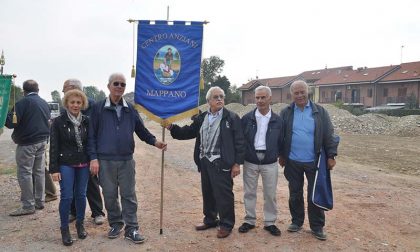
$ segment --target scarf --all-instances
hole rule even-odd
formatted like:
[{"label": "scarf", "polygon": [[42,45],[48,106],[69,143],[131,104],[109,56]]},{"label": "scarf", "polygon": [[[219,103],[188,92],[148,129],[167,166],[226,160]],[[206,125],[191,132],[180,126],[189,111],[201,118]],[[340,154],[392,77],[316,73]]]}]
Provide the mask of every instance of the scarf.
[{"label": "scarf", "polygon": [[67,115],[74,127],[75,133],[76,143],[77,141],[78,152],[83,152],[83,145],[81,137],[81,132],[80,127],[82,119],[82,113],[79,112],[79,113],[77,117],[73,116],[67,109]]}]

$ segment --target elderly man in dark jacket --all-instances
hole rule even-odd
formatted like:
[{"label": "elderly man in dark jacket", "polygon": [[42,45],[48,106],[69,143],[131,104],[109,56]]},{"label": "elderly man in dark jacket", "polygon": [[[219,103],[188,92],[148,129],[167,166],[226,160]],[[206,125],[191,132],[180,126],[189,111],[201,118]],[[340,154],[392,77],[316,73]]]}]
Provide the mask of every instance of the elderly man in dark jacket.
[{"label": "elderly man in dark jacket", "polygon": [[307,193],[308,191],[307,199],[309,222],[312,233],[317,239],[324,240],[327,238],[323,230],[325,223],[325,215],[323,210],[312,203],[311,194],[314,184],[318,158],[323,147],[328,157],[328,168],[332,170],[335,165],[335,157],[337,153],[338,142],[334,140],[334,129],[327,111],[321,106],[314,103],[308,100],[308,86],[306,82],[299,80],[292,83],[290,87],[290,91],[294,101],[291,105],[282,110],[280,114],[282,124],[284,139],[283,145],[279,162],[281,166],[285,166],[284,174],[289,183],[289,207],[292,218],[292,222],[288,228],[288,232],[298,232],[302,227],[305,216],[303,195],[304,175],[305,174],[308,182]]},{"label": "elderly man in dark jacket", "polygon": [[270,106],[272,94],[271,89],[266,86],[260,86],[255,89],[255,100],[257,108],[244,115],[241,121],[246,143],[245,161],[243,167],[244,193],[244,200],[246,216],[244,222],[239,229],[239,232],[245,233],[254,228],[256,223],[256,207],[258,180],[260,173],[262,178],[264,201],[264,229],[274,236],[280,236],[281,232],[275,224],[277,217],[277,207],[276,196],[278,176],[278,158],[280,153],[281,137],[281,123],[279,115],[273,113]]},{"label": "elderly man in dark jacket", "polygon": [[16,112],[17,122],[13,122],[13,113],[9,113],[7,117],[5,127],[13,129],[12,138],[17,145],[16,152],[17,174],[19,185],[21,189],[21,197],[22,207],[11,213],[10,216],[17,216],[35,213],[35,209],[43,209],[45,197],[44,193],[45,189],[45,150],[49,134],[49,127],[50,111],[47,102],[38,95],[38,83],[33,80],[28,80],[23,83],[24,97],[16,103],[14,110]]},{"label": "elderly man in dark jacket", "polygon": [[[177,125],[171,125],[167,127],[171,132],[172,137],[180,140],[196,138],[196,143],[194,151],[194,160],[201,172],[201,180],[203,200],[203,208],[204,218],[203,223],[196,226],[196,230],[205,230],[220,225],[217,235],[218,238],[224,238],[230,235],[235,223],[234,199],[233,188],[233,178],[240,174],[240,164],[243,164],[244,156],[244,139],[240,119],[238,115],[224,108],[224,91],[219,87],[211,87],[207,93],[206,98],[210,108],[205,112],[196,117],[191,125],[180,127]],[[220,222],[217,218],[219,214]]]},{"label": "elderly man in dark jacket", "polygon": [[[166,143],[157,140],[155,136],[146,128],[138,113],[131,104],[127,103],[123,97],[126,85],[126,81],[125,76],[119,73],[115,73],[109,77],[108,88],[111,94],[104,100],[96,103],[92,108],[88,139],[88,153],[90,157],[90,167],[92,174],[97,175],[99,172],[99,178],[102,189],[110,227],[108,234],[108,238],[113,239],[118,237],[125,224],[125,238],[137,244],[144,242],[145,238],[138,233],[139,225],[137,219],[137,200],[135,188],[135,162],[133,155],[135,146],[134,133],[143,141],[160,149],[166,150]],[[121,198],[121,206],[118,198],[118,192]]]}]

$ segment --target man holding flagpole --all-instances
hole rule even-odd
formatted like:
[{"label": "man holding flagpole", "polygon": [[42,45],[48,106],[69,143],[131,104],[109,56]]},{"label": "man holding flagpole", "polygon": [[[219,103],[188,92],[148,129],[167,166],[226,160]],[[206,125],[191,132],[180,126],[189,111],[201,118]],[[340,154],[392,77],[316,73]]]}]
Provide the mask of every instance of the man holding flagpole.
[{"label": "man holding flagpole", "polygon": [[[105,205],[107,212],[108,221],[111,228],[108,233],[108,238],[113,239],[118,237],[125,224],[125,238],[135,243],[143,243],[145,239],[138,231],[139,227],[137,219],[137,199],[135,189],[135,163],[133,156],[135,144],[133,134],[135,133],[141,140],[162,150],[166,150],[166,143],[156,140],[156,137],[150,133],[143,123],[138,113],[131,104],[127,103],[123,97],[126,85],[126,81],[125,76],[119,73],[115,73],[109,77],[108,88],[111,94],[105,100],[95,103],[91,111],[91,115],[88,138],[88,153],[90,157],[90,168],[93,175],[99,174],[99,180],[102,187]],[[121,207],[118,198],[118,192],[121,198]]]},{"label": "man holding flagpole", "polygon": [[292,218],[292,222],[287,229],[290,232],[297,232],[302,229],[305,216],[303,192],[304,180],[305,173],[308,183],[307,191],[308,193],[307,202],[310,227],[313,235],[320,240],[328,239],[323,230],[325,223],[325,217],[324,210],[315,205],[311,199],[311,194],[313,190],[317,168],[317,161],[323,147],[328,158],[327,163],[330,170],[336,165],[335,157],[337,153],[338,142],[334,138],[334,129],[327,111],[321,106],[312,102],[308,98],[308,86],[306,82],[302,80],[297,80],[290,85],[290,92],[294,101],[292,104],[281,111],[280,115],[284,137],[279,162],[282,167],[285,166],[284,174],[289,183],[289,207]]},{"label": "man holding flagpole", "polygon": [[224,104],[225,92],[219,87],[215,86],[210,88],[205,96],[209,106],[209,110],[197,116],[191,124],[183,127],[173,124],[167,127],[170,131],[173,138],[183,140],[196,138],[196,142],[194,152],[194,160],[201,174],[201,182],[203,201],[203,211],[204,217],[203,222],[195,227],[196,231],[200,231],[219,226],[216,238],[225,238],[230,235],[235,223],[234,199],[233,188],[233,178],[240,174],[240,165],[244,163],[245,143],[239,116],[235,113],[224,108]]}]

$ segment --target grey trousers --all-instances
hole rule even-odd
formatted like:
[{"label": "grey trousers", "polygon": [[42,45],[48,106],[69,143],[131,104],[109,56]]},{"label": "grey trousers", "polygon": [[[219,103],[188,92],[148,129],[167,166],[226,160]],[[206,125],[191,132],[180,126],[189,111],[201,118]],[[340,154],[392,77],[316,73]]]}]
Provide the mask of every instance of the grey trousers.
[{"label": "grey trousers", "polygon": [[[138,229],[137,212],[137,199],[135,189],[135,160],[120,161],[99,160],[99,182],[101,186],[105,204],[109,224],[111,227],[117,225],[126,225],[125,230],[128,231],[132,229]],[[120,206],[118,190],[121,198],[121,206]]]},{"label": "grey trousers", "polygon": [[264,201],[264,226],[274,225],[277,219],[277,208],[276,195],[278,176],[278,166],[277,162],[272,164],[258,165],[245,161],[243,167],[244,193],[244,201],[246,214],[244,219],[246,223],[253,225],[256,223],[256,208],[257,194],[258,180],[260,173],[262,178]]},{"label": "grey trousers", "polygon": [[29,145],[18,145],[16,149],[17,176],[21,191],[21,196],[22,208],[27,209],[34,209],[35,205],[40,206],[44,205],[45,177],[45,156],[44,156],[46,141],[40,143]]}]

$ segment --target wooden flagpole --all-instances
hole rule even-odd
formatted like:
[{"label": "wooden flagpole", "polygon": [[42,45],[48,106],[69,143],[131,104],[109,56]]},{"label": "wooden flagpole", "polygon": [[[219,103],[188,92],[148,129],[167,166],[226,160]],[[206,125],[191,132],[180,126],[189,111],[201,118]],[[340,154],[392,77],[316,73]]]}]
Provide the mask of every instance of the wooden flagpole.
[{"label": "wooden flagpole", "polygon": [[[162,150],[161,169],[161,193],[160,212],[160,235],[164,234],[163,233],[163,197],[164,179],[164,150]],[[162,142],[165,142],[165,127],[166,126],[162,125]],[[167,6],[167,21],[169,21],[169,6]]]}]

